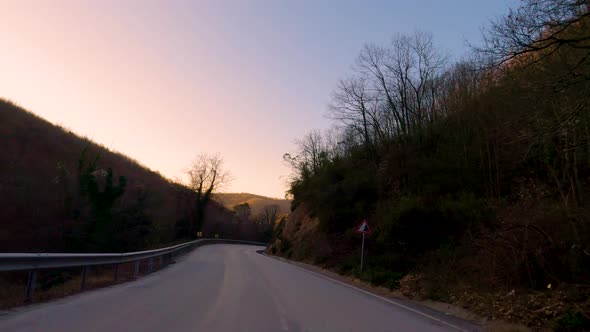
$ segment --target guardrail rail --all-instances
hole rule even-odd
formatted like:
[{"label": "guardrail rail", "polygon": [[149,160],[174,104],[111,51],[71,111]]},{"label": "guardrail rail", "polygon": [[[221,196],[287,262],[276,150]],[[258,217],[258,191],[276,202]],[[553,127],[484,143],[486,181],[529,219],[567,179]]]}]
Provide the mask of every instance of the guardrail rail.
[{"label": "guardrail rail", "polygon": [[15,271],[29,271],[25,295],[25,301],[31,302],[36,285],[37,271],[42,270],[76,267],[82,267],[82,273],[81,288],[83,291],[86,287],[86,279],[89,266],[106,265],[112,265],[114,282],[118,282],[118,267],[120,263],[135,262],[133,277],[136,278],[140,270],[142,260],[148,260],[148,273],[153,272],[153,266],[154,258],[159,258],[159,267],[170,264],[174,257],[200,246],[210,244],[241,244],[265,246],[268,244],[259,242],[223,239],[200,239],[173,246],[159,249],[135,252],[121,253],[0,253],[0,272]]}]

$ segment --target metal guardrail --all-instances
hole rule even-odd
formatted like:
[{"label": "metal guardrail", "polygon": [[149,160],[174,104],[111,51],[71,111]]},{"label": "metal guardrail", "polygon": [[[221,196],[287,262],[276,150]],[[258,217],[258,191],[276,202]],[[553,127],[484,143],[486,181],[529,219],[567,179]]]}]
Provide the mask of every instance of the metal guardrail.
[{"label": "metal guardrail", "polygon": [[29,273],[25,297],[26,301],[31,301],[36,282],[37,270],[54,269],[76,267],[83,267],[82,272],[81,290],[86,288],[86,279],[87,271],[89,266],[103,265],[112,265],[114,269],[113,277],[115,282],[118,280],[118,264],[135,261],[134,278],[138,276],[141,260],[149,259],[148,272],[153,272],[153,258],[159,258],[159,268],[172,262],[173,257],[184,252],[203,245],[210,244],[241,244],[265,246],[268,244],[259,242],[223,239],[201,239],[197,240],[169,247],[159,249],[135,252],[123,253],[10,253],[0,253],[0,271],[19,271],[28,270]]}]

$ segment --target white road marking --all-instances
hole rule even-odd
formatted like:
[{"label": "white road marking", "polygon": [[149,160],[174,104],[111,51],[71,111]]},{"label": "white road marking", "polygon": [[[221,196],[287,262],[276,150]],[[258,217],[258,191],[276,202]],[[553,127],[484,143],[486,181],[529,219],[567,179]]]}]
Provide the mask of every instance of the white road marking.
[{"label": "white road marking", "polygon": [[375,297],[381,300],[394,305],[415,313],[435,321],[439,323],[455,329],[462,332],[469,332],[469,331],[457,326],[417,310],[396,302],[387,298],[377,295],[346,283],[337,280],[307,269],[301,267],[295,264],[290,263],[267,255],[262,255],[288,264],[295,267],[299,269],[310,273],[322,278],[339,284],[356,290],[368,295]]}]

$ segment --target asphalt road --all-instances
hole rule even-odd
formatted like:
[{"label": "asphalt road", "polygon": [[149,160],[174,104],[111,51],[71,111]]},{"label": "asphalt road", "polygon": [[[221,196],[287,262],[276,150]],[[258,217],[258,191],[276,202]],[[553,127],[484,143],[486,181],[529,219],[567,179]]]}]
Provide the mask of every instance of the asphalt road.
[{"label": "asphalt road", "polygon": [[98,332],[117,331],[254,331],[258,332],[303,331],[339,332],[352,331],[446,331],[469,330],[474,328],[467,323],[454,320],[447,321],[431,312],[407,308],[403,302],[391,302],[325,278],[295,266],[257,253],[260,247],[236,245],[208,245],[199,248],[181,259],[178,263],[136,281],[84,293],[48,303],[29,306],[0,314],[0,331],[30,332],[37,331],[94,331]]}]

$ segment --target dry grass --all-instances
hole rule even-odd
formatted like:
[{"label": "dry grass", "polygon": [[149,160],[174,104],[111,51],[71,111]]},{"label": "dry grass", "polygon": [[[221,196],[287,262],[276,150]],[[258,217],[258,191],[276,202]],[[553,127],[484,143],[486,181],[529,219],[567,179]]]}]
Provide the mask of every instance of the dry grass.
[{"label": "dry grass", "polygon": [[502,321],[494,321],[487,324],[486,324],[483,330],[487,332],[528,332],[533,331],[529,328],[521,325],[509,323]]},{"label": "dry grass", "polygon": [[409,274],[400,281],[400,291],[406,296],[413,298],[429,298],[433,288],[442,289],[448,294],[448,301],[459,307],[464,308],[476,314],[487,317],[489,327],[486,331],[526,331],[530,329],[537,331],[547,331],[551,325],[568,311],[590,312],[590,290],[587,286],[562,284],[554,289],[542,290],[519,289],[494,290],[475,288],[462,283],[439,283],[433,280],[432,276]]}]

